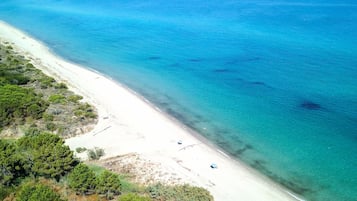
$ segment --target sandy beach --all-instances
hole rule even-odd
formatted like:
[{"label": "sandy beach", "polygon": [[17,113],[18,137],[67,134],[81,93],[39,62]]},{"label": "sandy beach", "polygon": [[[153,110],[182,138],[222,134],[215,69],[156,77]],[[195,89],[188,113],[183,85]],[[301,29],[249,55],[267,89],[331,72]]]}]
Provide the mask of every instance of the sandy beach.
[{"label": "sandy beach", "polygon": [[[84,147],[88,148],[99,147],[104,149],[106,154],[104,159],[112,157],[133,155],[141,161],[142,169],[147,169],[146,174],[151,174],[155,180],[170,183],[187,183],[208,189],[217,201],[275,201],[300,200],[284,189],[238,161],[232,159],[213,146],[206,143],[193,135],[190,130],[168,116],[144,99],[122,85],[99,73],[66,61],[53,54],[45,45],[5,23],[0,21],[0,38],[11,43],[19,51],[32,60],[34,65],[45,73],[67,84],[71,90],[83,96],[85,100],[97,108],[99,116],[99,122],[91,132],[66,140],[66,142],[73,150],[78,147]],[[213,169],[209,166],[214,162],[219,168]],[[146,168],[149,163],[151,168]]]}]

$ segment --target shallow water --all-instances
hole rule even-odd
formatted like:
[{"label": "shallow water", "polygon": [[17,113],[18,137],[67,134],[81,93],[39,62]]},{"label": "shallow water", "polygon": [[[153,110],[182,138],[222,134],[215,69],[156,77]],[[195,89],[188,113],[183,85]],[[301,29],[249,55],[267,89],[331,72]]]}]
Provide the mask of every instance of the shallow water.
[{"label": "shallow water", "polygon": [[357,196],[357,21],[357,4],[352,1],[274,1],[270,0],[250,1],[209,0],[171,1],[152,0],[146,1],[95,1],[45,0],[40,2],[33,0],[2,0],[0,4],[0,19],[12,24],[44,42],[58,54],[69,60],[97,70],[127,85],[144,96],[171,115],[197,131],[235,157],[245,162],[286,187],[310,200],[356,200]]}]

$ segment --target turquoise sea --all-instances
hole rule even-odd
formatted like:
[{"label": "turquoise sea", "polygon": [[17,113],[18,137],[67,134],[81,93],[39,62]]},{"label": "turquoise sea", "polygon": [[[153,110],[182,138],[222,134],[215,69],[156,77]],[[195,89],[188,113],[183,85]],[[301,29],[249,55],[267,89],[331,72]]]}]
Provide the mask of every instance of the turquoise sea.
[{"label": "turquoise sea", "polygon": [[57,54],[67,59],[101,72],[128,86],[186,125],[195,130],[236,158],[244,162],[294,192],[309,200],[324,201],[357,201],[357,2],[353,0],[264,0],[134,0],[130,1],[118,0],[97,1],[93,0],[0,0],[0,19],[26,32],[45,43]]}]

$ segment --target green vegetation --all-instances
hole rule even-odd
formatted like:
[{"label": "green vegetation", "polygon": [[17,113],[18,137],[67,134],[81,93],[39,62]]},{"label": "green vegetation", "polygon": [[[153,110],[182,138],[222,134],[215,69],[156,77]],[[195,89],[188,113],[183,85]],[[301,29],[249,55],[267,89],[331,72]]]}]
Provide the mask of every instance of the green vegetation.
[{"label": "green vegetation", "polygon": [[42,116],[43,120],[47,122],[52,122],[54,119],[54,115],[46,113],[45,112]]},{"label": "green vegetation", "polygon": [[9,196],[15,196],[17,200],[63,200],[60,195],[53,191],[51,187],[38,182],[38,179],[43,178],[56,181],[52,186],[56,187],[61,185],[59,183],[62,179],[63,184],[72,191],[85,196],[92,194],[97,194],[109,200],[120,194],[121,190],[121,183],[118,175],[108,171],[103,171],[97,176],[89,166],[79,162],[73,157],[73,153],[64,143],[63,139],[56,135],[48,133],[38,133],[34,132],[19,139],[14,141],[0,139],[0,198],[4,199]]},{"label": "green vegetation", "polygon": [[7,187],[13,186],[18,184],[25,178],[29,176],[35,178],[41,177],[42,176],[47,178],[59,180],[61,176],[63,176],[74,168],[78,163],[73,157],[73,153],[69,150],[68,146],[65,146],[63,140],[59,136],[47,133],[41,133],[39,134],[27,135],[16,141],[9,141],[0,139],[0,185]]},{"label": "green vegetation", "polygon": [[21,136],[29,128],[36,128],[42,131],[49,131],[65,136],[72,136],[82,132],[81,127],[95,123],[97,119],[97,114],[91,105],[78,101],[83,98],[69,91],[66,83],[57,83],[55,79],[46,75],[36,68],[24,57],[15,52],[8,44],[0,43],[0,137],[3,130],[7,130],[7,136]]},{"label": "green vegetation", "polygon": [[26,136],[31,136],[40,134],[41,132],[35,125],[34,127],[30,127],[30,128],[26,130],[25,135]]},{"label": "green vegetation", "polygon": [[48,108],[48,104],[36,95],[33,90],[25,88],[20,87],[15,85],[5,85],[0,87],[0,127],[4,127],[17,120],[24,121],[26,117],[31,117],[35,119],[38,119],[42,117],[42,113]]},{"label": "green vegetation", "polygon": [[28,159],[32,164],[31,169],[31,173],[35,176],[43,176],[47,178],[53,178],[59,181],[60,177],[71,171],[78,162],[74,159],[73,154],[69,147],[64,145],[64,141],[58,136],[53,134],[46,133],[42,133],[37,135],[26,136],[19,139],[17,144],[20,151],[25,155],[27,155]]},{"label": "green vegetation", "polygon": [[93,194],[95,192],[96,184],[96,176],[94,172],[86,165],[82,164],[79,164],[71,173],[68,177],[69,186],[77,192],[83,195],[89,194]]},{"label": "green vegetation", "polygon": [[17,153],[17,148],[15,144],[7,141],[3,140],[0,139],[0,185],[9,186],[13,183],[15,183],[16,179],[27,175],[27,170],[29,167],[25,166],[26,162],[24,156],[18,152]]},{"label": "green vegetation", "polygon": [[84,118],[96,118],[97,116],[94,112],[92,108],[89,104],[85,103],[87,104],[83,104],[79,106],[75,109],[74,113],[77,117]]},{"label": "green vegetation", "polygon": [[103,171],[97,178],[97,183],[96,181],[97,186],[96,188],[98,193],[101,194],[106,195],[104,196],[108,199],[113,199],[115,195],[119,195],[120,194],[121,186],[121,182],[118,175],[108,171]]},{"label": "green vegetation", "polygon": [[138,195],[133,193],[129,193],[127,194],[126,194],[122,196],[119,197],[118,201],[151,201],[151,199],[149,197],[143,196]]},{"label": "green vegetation", "polygon": [[84,147],[77,147],[76,150],[77,153],[81,153],[85,151],[86,151],[88,150]]},{"label": "green vegetation", "polygon": [[17,198],[16,196],[16,201],[62,201],[64,200],[60,198],[60,195],[55,192],[49,187],[45,185],[41,184],[38,184],[31,182],[24,185],[19,192]]},{"label": "green vegetation", "polygon": [[[0,198],[14,197],[18,200],[45,200],[51,198],[50,200],[63,200],[68,198],[68,194],[79,195],[89,197],[93,195],[96,200],[110,200],[116,198],[120,200],[148,201],[147,200],[159,201],[163,200],[172,201],[180,200],[181,201],[209,201],[214,200],[208,191],[202,188],[185,185],[167,186],[160,184],[153,185],[148,187],[141,187],[128,181],[123,177],[97,166],[90,166],[79,162],[74,158],[73,153],[64,143],[63,139],[56,135],[49,133],[38,132],[34,129],[25,136],[17,140],[6,140],[0,139]],[[53,191],[60,188],[65,189],[61,191]]]},{"label": "green vegetation", "polygon": [[80,100],[84,99],[83,98],[82,96],[76,95],[72,95],[68,97],[68,101],[70,101],[76,103]]},{"label": "green vegetation", "polygon": [[11,186],[10,187],[6,186],[5,186],[0,185],[0,200],[5,200],[5,198],[6,198],[15,191],[15,188]]},{"label": "green vegetation", "polygon": [[38,80],[40,82],[40,86],[42,89],[46,89],[53,86],[53,83],[55,83],[55,79],[50,77],[46,77],[48,76],[44,77],[43,77]]},{"label": "green vegetation", "polygon": [[66,99],[65,96],[64,96],[60,94],[53,94],[55,95],[51,95],[48,99],[49,102],[57,104],[61,103],[64,104],[66,103]]},{"label": "green vegetation", "polygon": [[19,73],[15,73],[9,72],[6,71],[1,69],[0,72],[0,85],[12,84],[13,85],[22,85],[26,84],[31,80],[27,77],[26,77]]},{"label": "green vegetation", "polygon": [[[145,191],[145,188],[143,188],[137,184],[130,181],[130,176],[128,175],[119,175],[119,179],[121,184],[121,189],[122,193],[139,192]],[[94,173],[98,176],[104,172],[105,171],[107,171],[104,167],[96,165],[90,164],[89,163],[89,168],[94,171]]]},{"label": "green vegetation", "polygon": [[102,148],[94,147],[96,148],[87,150],[88,159],[91,160],[98,160],[103,156],[105,155],[104,150]]},{"label": "green vegetation", "polygon": [[121,184],[121,188],[123,193],[127,192],[131,193],[129,192],[141,192],[141,186],[130,181],[130,177],[126,175],[119,175],[120,177]]},{"label": "green vegetation", "polygon": [[148,187],[147,191],[149,192],[151,197],[155,200],[175,201],[179,200],[186,201],[192,201],[190,200],[199,201],[211,201],[215,200],[213,198],[207,190],[199,187],[189,186],[191,185],[184,185],[166,186],[161,184],[158,184]]},{"label": "green vegetation", "polygon": [[56,89],[68,89],[67,85],[64,83],[57,83],[59,84],[55,84],[54,87]]}]

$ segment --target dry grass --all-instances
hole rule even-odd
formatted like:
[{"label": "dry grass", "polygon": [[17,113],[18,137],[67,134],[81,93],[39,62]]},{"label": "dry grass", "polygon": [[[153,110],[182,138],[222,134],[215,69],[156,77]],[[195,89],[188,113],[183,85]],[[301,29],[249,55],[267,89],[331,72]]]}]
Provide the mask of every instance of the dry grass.
[{"label": "dry grass", "polygon": [[117,173],[124,175],[128,175],[128,177],[132,182],[137,183],[144,185],[149,185],[158,183],[168,184],[166,185],[184,184],[180,177],[173,173],[166,171],[162,168],[160,164],[141,158],[138,154],[132,153],[110,158],[103,160],[97,161],[98,165]]}]

